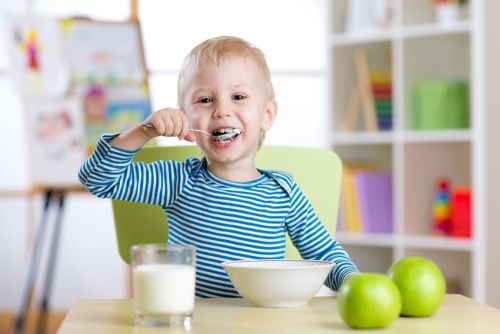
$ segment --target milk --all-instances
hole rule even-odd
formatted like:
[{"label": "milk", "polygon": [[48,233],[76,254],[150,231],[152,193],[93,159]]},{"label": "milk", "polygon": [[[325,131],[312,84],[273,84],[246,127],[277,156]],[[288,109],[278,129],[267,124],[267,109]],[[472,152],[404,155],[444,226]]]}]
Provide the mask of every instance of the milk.
[{"label": "milk", "polygon": [[191,313],[194,307],[195,279],[195,271],[194,266],[174,264],[144,264],[138,266],[133,269],[133,286],[135,306],[136,312],[147,314],[186,314]]}]

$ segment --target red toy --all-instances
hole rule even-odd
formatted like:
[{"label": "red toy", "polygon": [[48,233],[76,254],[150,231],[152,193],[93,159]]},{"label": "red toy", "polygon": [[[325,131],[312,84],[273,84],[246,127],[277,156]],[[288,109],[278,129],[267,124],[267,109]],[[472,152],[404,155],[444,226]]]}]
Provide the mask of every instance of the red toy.
[{"label": "red toy", "polygon": [[454,237],[463,237],[470,238],[472,233],[471,231],[472,219],[472,199],[471,192],[469,188],[461,187],[462,188],[457,187],[452,190],[451,202],[452,212],[450,224],[450,235]]}]

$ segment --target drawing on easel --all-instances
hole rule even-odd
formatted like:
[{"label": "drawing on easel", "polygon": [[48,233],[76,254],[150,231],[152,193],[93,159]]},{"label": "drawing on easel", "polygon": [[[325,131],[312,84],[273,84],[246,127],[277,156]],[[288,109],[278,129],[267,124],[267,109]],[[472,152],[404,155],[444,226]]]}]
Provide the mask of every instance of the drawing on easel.
[{"label": "drawing on easel", "polygon": [[124,84],[133,85],[142,84],[146,78],[142,49],[139,26],[128,22],[124,23],[94,22],[96,21],[67,19],[62,21],[62,27],[65,55],[69,62],[72,83],[77,85],[84,84],[96,84],[109,85]]},{"label": "drawing on easel", "polygon": [[28,100],[26,104],[28,117],[28,122],[30,127],[29,140],[31,148],[32,172],[33,183],[39,186],[52,186],[65,187],[78,185],[76,174],[82,162],[85,158],[85,149],[83,141],[84,135],[84,127],[81,109],[81,101],[77,98],[34,98]]},{"label": "drawing on easel", "polygon": [[130,127],[131,126],[143,122],[150,113],[150,105],[148,101],[140,100],[123,100],[109,103],[106,110],[107,128],[110,132],[119,132]]},{"label": "drawing on easel", "polygon": [[13,65],[12,75],[18,90],[24,96],[29,127],[27,132],[30,145],[33,184],[45,188],[55,187],[60,188],[80,186],[77,175],[79,168],[102,134],[122,131],[134,124],[141,123],[151,112],[140,32],[139,22],[101,22],[79,19],[47,19],[32,17],[12,18],[9,27]]},{"label": "drawing on easel", "polygon": [[151,112],[151,107],[146,88],[132,86],[124,87],[108,87],[96,85],[86,87],[82,94],[85,124],[86,149],[89,154],[92,151],[100,137],[104,133],[114,133],[122,131],[135,124],[143,122]]},{"label": "drawing on easel", "polygon": [[151,111],[146,79],[147,75],[145,67],[139,23],[135,22],[101,22],[78,19],[61,20],[64,54],[68,61],[70,69],[71,84],[75,92],[81,96],[83,103],[83,109],[85,124],[86,150],[90,153],[103,133],[117,132],[143,121]]},{"label": "drawing on easel", "polygon": [[30,96],[37,95],[61,95],[67,90],[69,81],[69,73],[63,59],[62,52],[59,23],[57,19],[27,17],[25,16],[11,16],[6,18],[11,75],[16,88],[21,94]]}]

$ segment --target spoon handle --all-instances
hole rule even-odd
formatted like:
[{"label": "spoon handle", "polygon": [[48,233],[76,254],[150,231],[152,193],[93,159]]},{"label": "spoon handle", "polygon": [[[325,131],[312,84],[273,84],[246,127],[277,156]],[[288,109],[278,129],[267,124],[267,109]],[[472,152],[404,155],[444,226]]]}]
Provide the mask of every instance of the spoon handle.
[{"label": "spoon handle", "polygon": [[[207,136],[212,137],[212,135],[207,132],[203,131],[204,130],[193,129],[189,128],[191,129],[187,129],[189,130],[187,131],[198,132]],[[154,128],[154,126],[150,124],[144,123],[143,122],[142,126],[148,128]]]},{"label": "spoon handle", "polygon": [[189,128],[191,129],[187,129],[189,130],[187,131],[198,132],[207,136],[212,137],[213,137],[212,135],[207,132],[203,131],[204,130],[193,129]]}]

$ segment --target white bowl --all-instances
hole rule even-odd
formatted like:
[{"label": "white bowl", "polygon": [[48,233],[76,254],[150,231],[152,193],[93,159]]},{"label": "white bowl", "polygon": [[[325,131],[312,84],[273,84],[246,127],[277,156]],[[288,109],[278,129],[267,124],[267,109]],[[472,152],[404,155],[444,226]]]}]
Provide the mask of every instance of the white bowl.
[{"label": "white bowl", "polygon": [[230,279],[234,286],[241,296],[249,300],[252,305],[260,307],[292,307],[304,305],[320,290],[326,278],[333,266],[332,262],[309,260],[241,260],[221,263],[223,267],[228,274]]}]

